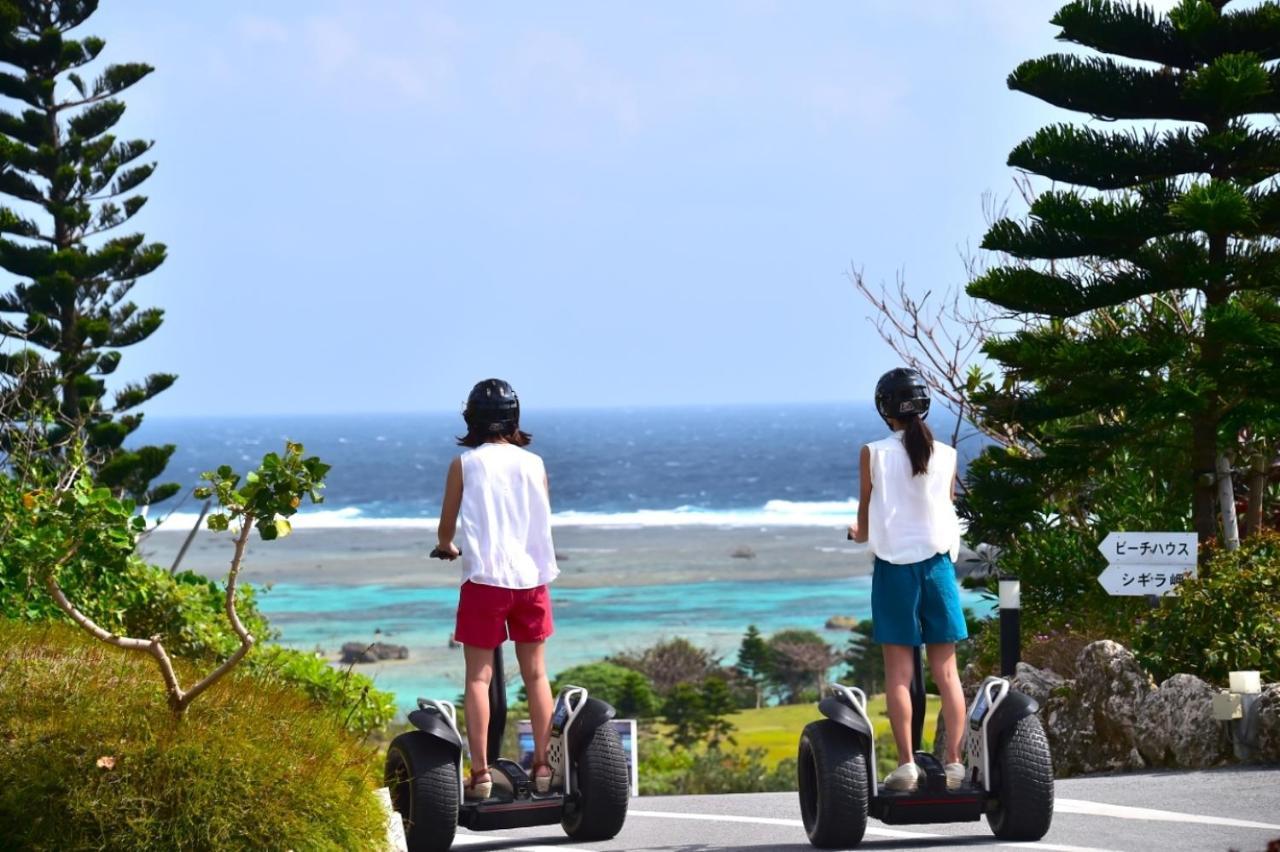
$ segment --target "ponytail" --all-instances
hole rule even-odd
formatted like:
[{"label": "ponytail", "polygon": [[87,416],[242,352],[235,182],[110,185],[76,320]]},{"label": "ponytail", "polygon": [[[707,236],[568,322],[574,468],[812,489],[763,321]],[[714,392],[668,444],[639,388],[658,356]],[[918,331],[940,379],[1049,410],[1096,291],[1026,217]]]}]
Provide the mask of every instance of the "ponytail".
[{"label": "ponytail", "polygon": [[913,475],[920,475],[927,472],[933,449],[934,438],[931,431],[927,425],[918,415],[910,414],[896,418],[902,424],[904,445],[911,463]]}]

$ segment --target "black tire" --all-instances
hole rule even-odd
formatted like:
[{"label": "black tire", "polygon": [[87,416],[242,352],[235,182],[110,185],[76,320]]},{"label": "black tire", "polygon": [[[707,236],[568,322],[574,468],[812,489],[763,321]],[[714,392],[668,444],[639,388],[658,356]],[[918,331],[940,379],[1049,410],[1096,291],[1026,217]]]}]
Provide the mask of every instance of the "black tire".
[{"label": "black tire", "polygon": [[807,724],[800,739],[798,757],[798,786],[802,819],[810,843],[817,848],[846,848],[858,845],[864,837],[868,817],[869,783],[865,749],[861,738],[853,731],[833,721],[824,719]]},{"label": "black tire", "polygon": [[446,852],[451,848],[456,832],[459,804],[457,752],[447,744],[421,731],[410,731],[397,736],[388,747],[384,776],[395,809],[403,819],[409,852]]},{"label": "black tire", "polygon": [[1014,725],[994,759],[998,771],[997,782],[998,808],[987,813],[988,823],[995,836],[1004,840],[1037,841],[1048,832],[1053,817],[1054,797],[1054,778],[1048,742],[1038,717],[1033,714],[1019,719]]},{"label": "black tire", "polygon": [[631,789],[627,757],[617,730],[607,721],[594,731],[573,767],[572,784],[574,801],[566,809],[561,825],[567,835],[577,841],[595,841],[611,839],[622,829],[627,813]]}]

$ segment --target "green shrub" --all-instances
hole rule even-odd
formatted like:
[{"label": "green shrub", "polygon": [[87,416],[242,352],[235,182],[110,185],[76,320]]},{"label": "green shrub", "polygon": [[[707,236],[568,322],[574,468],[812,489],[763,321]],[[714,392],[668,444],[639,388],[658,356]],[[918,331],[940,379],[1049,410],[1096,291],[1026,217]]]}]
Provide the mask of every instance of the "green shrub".
[{"label": "green shrub", "polygon": [[297,688],[311,698],[319,708],[331,713],[351,732],[363,735],[382,729],[396,717],[398,712],[394,694],[374,688],[369,676],[335,668],[324,659],[309,653],[274,645],[269,645],[253,650],[244,661],[247,669],[259,682],[272,682]]},{"label": "green shrub", "polygon": [[1133,648],[1140,661],[1158,681],[1177,673],[1192,673],[1212,683],[1225,684],[1229,670],[1259,670],[1264,681],[1280,681],[1280,532],[1263,531],[1244,540],[1236,551],[1216,550],[1203,563],[1196,578],[1184,582],[1176,595],[1167,595],[1137,630]]},{"label": "green shrub", "polygon": [[670,744],[662,738],[650,735],[641,738],[639,777],[641,795],[693,795],[708,794],[795,791],[797,782],[797,767],[795,758],[782,759],[772,770],[765,762],[765,749],[753,748],[744,751],[709,748],[688,749]]},{"label": "green shrub", "polygon": [[[586,688],[589,694],[610,704],[617,710],[619,718],[652,718],[660,712],[661,702],[647,677],[636,670],[608,662],[598,662],[576,666],[561,672],[553,680],[551,684],[553,696],[565,685],[572,684]],[[519,699],[525,700],[526,695],[522,686]]]},{"label": "green shrub", "polygon": [[[0,789],[0,833],[6,847],[39,850],[254,850],[277,849],[337,850],[376,848],[384,833],[383,817],[371,792],[378,778],[375,752],[344,731],[331,714],[317,713],[310,699],[295,689],[237,672],[215,686],[179,720],[173,716],[151,659],[102,644],[66,624],[0,622]],[[190,677],[187,665],[179,662],[179,676]]]}]

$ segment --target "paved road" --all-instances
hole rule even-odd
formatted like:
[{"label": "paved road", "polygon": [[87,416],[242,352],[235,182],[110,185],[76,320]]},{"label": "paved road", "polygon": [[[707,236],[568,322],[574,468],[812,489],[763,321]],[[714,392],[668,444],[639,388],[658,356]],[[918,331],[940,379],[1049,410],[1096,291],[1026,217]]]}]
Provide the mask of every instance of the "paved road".
[{"label": "paved road", "polygon": [[[1280,838],[1280,769],[1235,768],[1196,772],[1154,772],[1058,780],[1053,828],[1040,843],[997,843],[984,822],[893,827],[871,820],[861,849],[989,849],[1022,848],[1074,852],[1171,850],[1265,850],[1269,840]],[[485,833],[460,832],[454,848],[474,852],[509,850],[515,852],[579,852],[583,850],[629,850],[633,852],[733,852],[749,850],[800,852],[810,849],[800,822],[796,795],[791,793],[684,797],[647,797],[633,800],[627,824],[619,836],[607,843],[571,844],[556,827]]]}]

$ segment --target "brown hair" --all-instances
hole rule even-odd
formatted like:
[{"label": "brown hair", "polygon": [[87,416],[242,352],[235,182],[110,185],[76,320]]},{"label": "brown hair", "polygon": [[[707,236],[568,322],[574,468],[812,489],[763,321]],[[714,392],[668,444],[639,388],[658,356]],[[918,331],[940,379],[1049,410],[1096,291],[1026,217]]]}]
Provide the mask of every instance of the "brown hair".
[{"label": "brown hair", "polygon": [[480,428],[469,426],[467,434],[456,439],[457,445],[471,448],[475,448],[483,444],[497,441],[502,438],[508,443],[521,447],[529,445],[532,440],[532,435],[521,430],[517,427],[507,434],[496,434]]},{"label": "brown hair", "polygon": [[901,425],[904,434],[903,442],[912,466],[913,475],[920,475],[927,472],[929,462],[932,456],[934,439],[931,431],[925,422],[916,414],[906,414],[894,419]]}]

